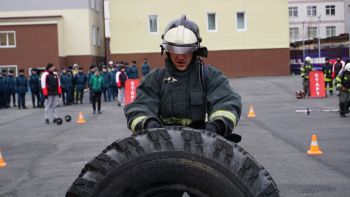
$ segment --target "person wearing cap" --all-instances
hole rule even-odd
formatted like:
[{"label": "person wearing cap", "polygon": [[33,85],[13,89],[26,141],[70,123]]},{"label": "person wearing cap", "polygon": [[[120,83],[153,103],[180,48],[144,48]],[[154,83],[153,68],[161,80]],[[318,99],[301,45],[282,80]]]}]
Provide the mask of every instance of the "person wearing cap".
[{"label": "person wearing cap", "polygon": [[[31,92],[32,102],[33,108],[39,107],[40,105],[40,82],[39,77],[37,73],[37,71],[35,68],[31,70],[31,74],[29,80],[29,85]],[[37,104],[35,107],[35,97],[36,99]]]},{"label": "person wearing cap", "polygon": [[91,65],[89,71],[87,75],[87,80],[89,83],[88,82],[89,94],[89,103],[92,103],[92,100],[93,92],[90,85],[90,81],[91,79],[94,75],[96,70],[96,66],[95,65]]},{"label": "person wearing cap", "polygon": [[117,67],[116,65],[113,65],[110,72],[111,77],[110,75],[111,80],[109,86],[111,93],[111,99],[114,101],[118,94],[118,88],[115,82],[116,82],[116,73],[118,72]]},{"label": "person wearing cap", "polygon": [[190,127],[196,129],[204,129],[226,137],[229,137],[236,126],[240,118],[242,105],[240,96],[232,90],[226,77],[218,70],[213,66],[205,65],[199,57],[206,57],[208,50],[200,45],[201,39],[198,26],[192,21],[187,19],[185,15],[180,18],[173,21],[168,24],[162,37],[161,50],[166,53],[165,64],[165,68],[159,68],[152,71],[143,78],[137,90],[137,97],[134,102],[126,106],[124,110],[127,120],[128,127],[135,133],[144,129],[157,128],[174,125]]},{"label": "person wearing cap", "polygon": [[128,79],[128,76],[125,70],[125,66],[123,65],[121,65],[118,72],[116,74],[116,84],[118,88],[118,106],[124,106],[125,102],[125,94],[124,96],[125,90],[125,84]]},{"label": "person wearing cap", "polygon": [[66,68],[63,68],[60,78],[61,82],[62,96],[63,104],[66,105],[71,105],[71,104],[73,101],[72,96],[73,80],[73,76],[71,72],[68,72]]},{"label": "person wearing cap", "polygon": [[144,58],[144,63],[142,65],[142,72],[143,76],[146,76],[150,71],[150,64],[148,62],[147,58]]},{"label": "person wearing cap", "polygon": [[322,70],[324,74],[324,78],[326,91],[326,96],[327,94],[327,90],[328,90],[330,95],[333,95],[333,77],[332,79],[333,72],[332,70],[333,66],[330,62],[328,57],[326,58],[325,59],[325,63],[326,64],[322,65]]},{"label": "person wearing cap", "polygon": [[82,66],[81,68],[80,66],[79,71],[74,77],[75,85],[76,90],[75,88],[76,97],[75,104],[79,104],[78,103],[80,100],[80,104],[84,104],[83,103],[84,90],[87,82],[87,76],[84,74]]},{"label": "person wearing cap", "polygon": [[134,60],[133,59],[132,64],[127,70],[129,80],[130,79],[137,79],[139,78],[138,73],[138,69],[136,65],[136,61]]},{"label": "person wearing cap", "polygon": [[309,85],[309,73],[312,71],[313,67],[311,63],[311,57],[306,57],[305,60],[304,64],[301,66],[300,70],[300,74],[303,80],[302,83],[305,95],[310,96]]},{"label": "person wearing cap", "polygon": [[8,98],[7,99],[8,85],[8,80],[6,76],[6,71],[4,70],[0,72],[0,109],[3,108],[8,108],[7,102]]},{"label": "person wearing cap", "polygon": [[346,117],[346,113],[350,112],[349,111],[350,97],[350,63],[347,63],[344,68],[340,71],[336,78],[336,82],[335,82],[337,90],[339,90],[339,100],[340,116],[342,117]]},{"label": "person wearing cap", "polygon": [[16,79],[16,89],[18,96],[18,109],[27,109],[25,102],[25,96],[28,91],[28,81],[26,77],[24,75],[24,70],[22,69],[19,70],[19,75]]},{"label": "person wearing cap", "polygon": [[111,75],[108,70],[107,67],[108,66],[104,66],[102,70],[102,74],[101,76],[103,77],[104,81],[102,88],[103,98],[104,98],[104,102],[110,102],[112,98],[112,93],[110,88],[109,88],[112,78],[111,80]]},{"label": "person wearing cap", "polygon": [[44,115],[46,124],[50,124],[50,119],[53,119],[54,124],[55,123],[57,118],[58,118],[57,111],[57,102],[59,97],[61,97],[62,93],[61,85],[60,83],[60,79],[57,73],[55,71],[54,73],[55,67],[52,63],[48,63],[44,72],[41,77],[41,84],[43,96],[45,97],[45,111]]},{"label": "person wearing cap", "polygon": [[16,78],[15,78],[13,70],[10,70],[8,74],[8,77],[7,78],[9,91],[8,92],[8,102],[7,106],[9,106],[10,108],[11,98],[12,96],[13,106],[13,107],[17,107],[16,102]]}]

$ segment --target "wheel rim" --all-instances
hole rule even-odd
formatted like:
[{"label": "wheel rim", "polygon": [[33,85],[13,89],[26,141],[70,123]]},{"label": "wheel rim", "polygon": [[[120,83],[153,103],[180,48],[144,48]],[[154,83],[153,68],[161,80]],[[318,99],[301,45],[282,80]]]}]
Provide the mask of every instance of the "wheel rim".
[{"label": "wheel rim", "polygon": [[162,186],[158,186],[152,187],[143,192],[143,194],[139,196],[142,197],[210,197],[199,190],[194,188],[189,188],[183,185],[160,185]]}]

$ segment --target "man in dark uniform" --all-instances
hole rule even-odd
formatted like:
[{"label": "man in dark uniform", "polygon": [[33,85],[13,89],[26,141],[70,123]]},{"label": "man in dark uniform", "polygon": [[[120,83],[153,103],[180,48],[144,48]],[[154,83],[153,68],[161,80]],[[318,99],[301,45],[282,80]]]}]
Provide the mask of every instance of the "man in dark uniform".
[{"label": "man in dark uniform", "polygon": [[[32,102],[33,108],[40,107],[40,91],[41,91],[39,75],[38,76],[37,71],[34,67],[34,69],[32,69],[30,78],[29,79],[29,85],[31,92]],[[37,104],[35,107],[35,99]]]},{"label": "man in dark uniform", "polygon": [[62,100],[64,105],[69,105],[71,101],[71,95],[73,83],[72,75],[68,73],[66,68],[63,68],[60,78],[61,86],[62,96]]},{"label": "man in dark uniform", "polygon": [[81,68],[79,68],[79,70],[77,74],[75,76],[75,80],[74,78],[75,83],[76,93],[76,103],[77,105],[79,100],[81,105],[82,103],[83,105],[83,100],[85,85],[86,87],[87,78],[85,74],[83,73],[83,69]]},{"label": "man in dark uniform", "polygon": [[[342,58],[339,54],[339,56],[337,56],[336,61],[333,65],[333,78],[336,78],[341,70],[342,70],[345,64],[342,60]],[[338,97],[340,93],[338,89],[337,90],[337,95]]]},{"label": "man in dark uniform", "polygon": [[18,109],[22,109],[20,108],[26,109],[25,100],[25,96],[28,91],[28,81],[26,77],[24,75],[24,70],[22,69],[19,70],[19,75],[16,79],[16,88],[18,95]]},{"label": "man in dark uniform", "polygon": [[3,72],[0,72],[0,108],[7,108],[7,96],[8,82],[5,71],[1,71]]},{"label": "man in dark uniform", "polygon": [[101,75],[103,78],[104,82],[102,88],[102,92],[104,100],[104,102],[110,102],[111,100],[112,94],[111,96],[112,91],[111,93],[109,86],[111,82],[111,76],[106,66],[104,66],[102,70],[102,74]]},{"label": "man in dark uniform", "polygon": [[310,96],[309,85],[309,74],[312,70],[311,58],[310,57],[306,57],[305,60],[304,64],[301,66],[300,70],[301,76],[303,80],[303,82],[302,82],[305,95],[306,95]]},{"label": "man in dark uniform", "polygon": [[325,60],[325,64],[322,66],[322,70],[324,74],[324,78],[326,90],[326,96],[327,94],[327,90],[329,91],[330,95],[333,95],[333,86],[332,69],[333,65],[329,63],[329,58],[326,58]]},{"label": "man in dark uniform", "polygon": [[114,65],[112,67],[111,73],[110,71],[111,79],[109,87],[111,89],[112,95],[112,99],[115,100],[118,94],[118,88],[116,84],[116,74],[118,71],[117,67],[118,66]]},{"label": "man in dark uniform", "polygon": [[342,117],[346,117],[346,115],[344,114],[348,113],[348,109],[350,101],[350,63],[349,63],[344,67],[345,68],[341,70],[336,78],[336,87],[339,91],[339,98],[340,116]]},{"label": "man in dark uniform", "polygon": [[[128,126],[134,133],[144,129],[155,128],[171,125],[178,125],[191,127],[197,129],[205,129],[223,136],[228,137],[236,126],[239,120],[241,113],[241,99],[239,95],[232,90],[226,77],[218,70],[214,67],[204,65],[199,58],[201,56],[207,57],[207,49],[200,46],[201,39],[198,26],[183,15],[180,19],[173,21],[166,27],[165,32],[162,36],[163,41],[161,46],[167,57],[166,59],[165,68],[156,69],[144,77],[137,90],[137,97],[135,101],[125,107],[125,114],[127,118]],[[208,115],[208,121],[206,121],[206,115]]]},{"label": "man in dark uniform", "polygon": [[16,107],[17,107],[16,102],[16,79],[13,73],[14,73],[13,70],[10,70],[8,76],[7,80],[8,82],[8,89],[9,87],[8,94],[8,102],[7,106],[9,106],[10,108],[11,98],[12,96],[13,106]]}]

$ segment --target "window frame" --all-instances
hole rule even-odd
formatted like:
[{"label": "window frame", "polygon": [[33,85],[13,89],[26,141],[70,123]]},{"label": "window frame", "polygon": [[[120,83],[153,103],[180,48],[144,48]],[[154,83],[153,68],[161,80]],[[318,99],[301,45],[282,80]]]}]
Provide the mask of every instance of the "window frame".
[{"label": "window frame", "polygon": [[[151,34],[159,34],[159,18],[158,14],[149,14],[147,18],[148,20],[148,33]],[[156,31],[154,32],[151,31],[151,17],[154,17],[155,15],[156,23]]]},{"label": "window frame", "polygon": [[[318,16],[317,15],[317,6],[313,5],[311,6],[307,6],[307,16],[312,17]],[[315,14],[313,14],[313,11],[315,11]],[[310,11],[310,15],[309,13]],[[316,9],[313,9],[314,8]]]},{"label": "window frame", "polygon": [[[236,31],[241,32],[247,31],[247,22],[246,11],[237,11],[235,14],[236,27]],[[244,29],[242,29],[238,28],[238,14],[240,14],[243,13],[244,15]]]},{"label": "window frame", "polygon": [[294,18],[298,17],[299,13],[299,11],[298,6],[290,6],[289,8],[288,6],[289,16],[289,17]]},{"label": "window frame", "polygon": [[[217,13],[215,12],[207,12],[206,15],[206,20],[207,32],[218,32],[218,26]],[[209,15],[212,15],[212,13],[215,17],[215,29],[210,30],[209,27]]]},{"label": "window frame", "polygon": [[10,68],[15,68],[15,77],[19,76],[18,75],[18,65],[0,65],[0,70],[2,73],[3,69],[3,68],[7,68],[7,72],[9,69]]},{"label": "window frame", "polygon": [[[332,37],[336,36],[336,26],[332,25],[333,26],[326,26],[326,36],[328,37]],[[334,30],[334,36],[332,33]],[[330,31],[330,35],[329,33]]]},{"label": "window frame", "polygon": [[[290,36],[290,40],[297,40],[299,35],[299,28],[297,27],[290,27],[289,30]],[[293,37],[291,34],[292,31]],[[295,29],[296,31],[294,31]],[[294,33],[296,32],[296,34]]]},{"label": "window frame", "polygon": [[[1,34],[6,34],[6,38],[7,44],[5,45],[0,45],[0,48],[16,48],[17,44],[16,39],[16,31],[0,31]],[[13,33],[14,35],[14,45],[9,45],[9,33]]]},{"label": "window frame", "polygon": [[[336,16],[336,5],[326,5],[325,7],[325,12],[326,10],[325,14],[326,12],[326,16]],[[334,12],[332,15],[332,10]],[[330,13],[327,14],[328,11]]]},{"label": "window frame", "polygon": [[94,25],[92,25],[92,42],[93,46],[96,46],[94,47],[98,46],[97,43],[97,27]]},{"label": "window frame", "polygon": [[[307,36],[309,39],[312,38],[317,38],[318,34],[317,36],[318,31],[318,27],[316,26],[310,26],[308,27],[307,28]],[[308,30],[311,28],[313,29],[313,32],[317,32],[311,36],[310,37],[310,32],[312,32]]]}]

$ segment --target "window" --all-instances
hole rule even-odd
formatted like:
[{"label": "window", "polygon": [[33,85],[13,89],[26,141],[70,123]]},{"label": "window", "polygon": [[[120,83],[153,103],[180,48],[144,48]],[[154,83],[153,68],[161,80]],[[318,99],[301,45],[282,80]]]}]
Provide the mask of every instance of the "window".
[{"label": "window", "polygon": [[95,0],[95,9],[98,13],[100,10],[100,0]]},{"label": "window", "polygon": [[0,65],[0,72],[3,72],[4,71],[8,73],[11,69],[12,70],[14,74],[14,76],[18,76],[18,70],[16,65]]},{"label": "window", "polygon": [[245,31],[246,29],[246,23],[245,12],[237,12],[236,16],[237,22],[237,30],[240,31]]},{"label": "window", "polygon": [[308,38],[316,38],[317,36],[317,27],[308,27],[307,31],[308,35]]},{"label": "window", "polygon": [[16,47],[16,36],[14,31],[0,31],[0,48],[11,48]]},{"label": "window", "polygon": [[294,40],[293,41],[298,39],[299,33],[299,28],[295,27],[293,27],[289,29],[290,35],[290,40]]},{"label": "window", "polygon": [[100,29],[101,28],[97,27],[96,34],[97,38],[96,36],[96,42],[97,46],[101,46],[101,34]]},{"label": "window", "polygon": [[214,13],[208,13],[207,16],[207,30],[210,31],[215,31],[217,30],[216,25],[216,14]]},{"label": "window", "polygon": [[307,6],[307,16],[316,16],[317,15],[317,11],[316,6]]},{"label": "window", "polygon": [[158,24],[157,15],[149,15],[149,32],[152,33],[158,33]]},{"label": "window", "polygon": [[326,15],[329,16],[335,16],[335,5],[327,5],[326,8]]},{"label": "window", "polygon": [[95,47],[97,44],[97,28],[94,26],[92,26],[92,42]]},{"label": "window", "polygon": [[327,26],[326,29],[326,33],[327,37],[331,37],[336,36],[336,26]]},{"label": "window", "polygon": [[298,15],[298,7],[289,7],[289,17],[297,17]]}]

